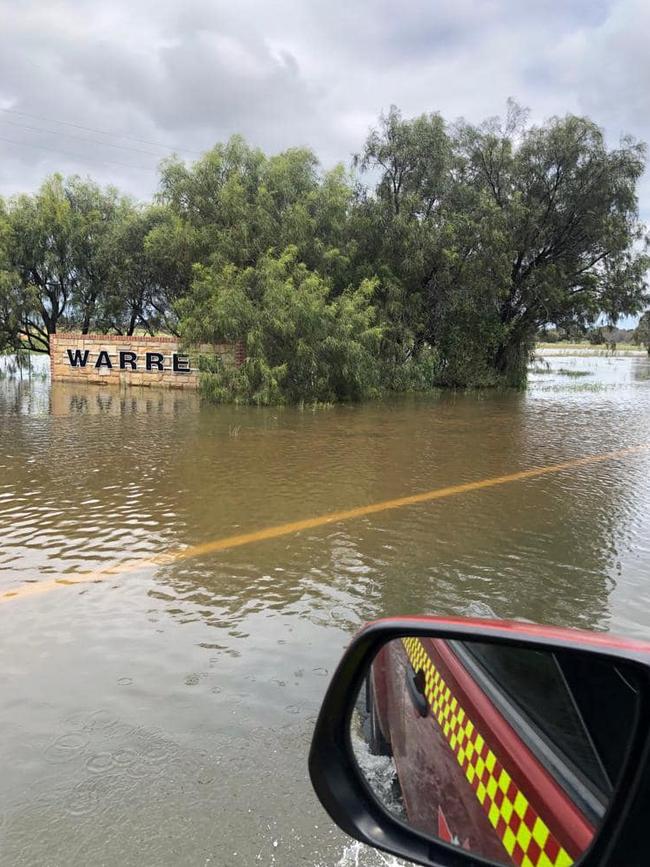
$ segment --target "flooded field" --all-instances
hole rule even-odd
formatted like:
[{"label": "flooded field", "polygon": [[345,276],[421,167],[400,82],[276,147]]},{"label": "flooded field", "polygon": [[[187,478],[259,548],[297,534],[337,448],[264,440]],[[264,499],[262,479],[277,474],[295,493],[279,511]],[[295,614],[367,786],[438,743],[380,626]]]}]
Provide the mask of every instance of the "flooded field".
[{"label": "flooded field", "polygon": [[[323,813],[307,780],[306,758],[313,722],[330,673],[348,639],[364,621],[385,615],[424,612],[485,614],[612,631],[647,638],[650,634],[650,451],[569,466],[569,462],[650,442],[650,362],[647,357],[559,357],[537,358],[527,392],[436,395],[314,411],[206,407],[195,394],[62,385],[37,378],[0,380],[0,829],[0,863],[15,865],[310,865],[377,865],[391,862],[351,844]],[[271,538],[255,538],[256,530],[560,462],[562,470],[286,532]],[[212,542],[239,534],[251,534],[246,544],[216,550]]]}]

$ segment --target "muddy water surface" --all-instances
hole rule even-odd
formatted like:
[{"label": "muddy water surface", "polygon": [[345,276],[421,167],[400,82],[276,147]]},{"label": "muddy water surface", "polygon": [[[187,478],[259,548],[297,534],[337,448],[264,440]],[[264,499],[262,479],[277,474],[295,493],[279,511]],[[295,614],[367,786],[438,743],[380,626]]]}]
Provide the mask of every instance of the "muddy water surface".
[{"label": "muddy water surface", "polygon": [[[332,668],[351,635],[364,620],[397,613],[438,612],[490,614],[650,637],[650,454],[641,453],[336,523],[162,566],[151,565],[150,557],[275,524],[650,442],[650,364],[646,358],[556,357],[536,363],[529,390],[522,393],[445,394],[319,411],[208,407],[192,394],[56,385],[43,380],[0,381],[0,593],[18,591],[0,603],[0,864],[322,865],[387,863],[378,855],[350,846],[318,806],[307,779],[306,756],[315,715]],[[102,581],[67,585],[59,580],[112,568]],[[141,557],[144,567],[120,573],[120,564]]]}]

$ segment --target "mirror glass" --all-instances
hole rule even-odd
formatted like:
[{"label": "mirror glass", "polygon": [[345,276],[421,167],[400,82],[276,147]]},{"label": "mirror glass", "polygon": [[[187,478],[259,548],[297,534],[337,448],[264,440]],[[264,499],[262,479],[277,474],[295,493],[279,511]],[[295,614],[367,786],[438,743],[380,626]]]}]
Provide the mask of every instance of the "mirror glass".
[{"label": "mirror glass", "polygon": [[533,867],[564,867],[578,862],[589,847],[602,822],[625,761],[635,724],[639,692],[634,667],[581,651],[540,651],[496,641],[461,641],[430,637],[408,637],[388,642],[376,655],[357,698],[351,722],[351,742],[360,772],[383,807],[419,831],[499,864]]}]

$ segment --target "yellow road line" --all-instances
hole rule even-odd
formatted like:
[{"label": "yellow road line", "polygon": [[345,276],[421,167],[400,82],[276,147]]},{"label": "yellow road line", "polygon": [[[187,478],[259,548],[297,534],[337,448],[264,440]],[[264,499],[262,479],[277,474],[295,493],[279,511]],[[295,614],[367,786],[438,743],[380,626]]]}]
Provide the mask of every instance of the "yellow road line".
[{"label": "yellow road line", "polygon": [[153,557],[127,561],[90,572],[47,581],[26,583],[0,595],[0,603],[48,592],[53,589],[70,585],[103,581],[115,576],[211,554],[258,542],[269,540],[334,523],[342,522],[382,512],[433,501],[468,492],[490,488],[516,481],[534,478],[583,466],[600,463],[650,450],[650,442],[636,446],[600,454],[591,455],[541,467],[536,467],[504,475],[473,481],[361,506],[230,536],[162,553]]}]

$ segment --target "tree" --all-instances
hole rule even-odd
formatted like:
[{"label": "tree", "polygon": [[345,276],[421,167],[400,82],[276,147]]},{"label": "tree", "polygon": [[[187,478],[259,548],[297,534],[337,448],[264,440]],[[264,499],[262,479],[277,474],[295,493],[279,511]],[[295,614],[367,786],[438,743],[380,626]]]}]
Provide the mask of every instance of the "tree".
[{"label": "tree", "polygon": [[553,118],[543,126],[525,128],[525,115],[511,102],[505,127],[492,120],[478,127],[461,124],[456,138],[464,161],[468,182],[490,196],[504,217],[512,253],[511,266],[498,316],[504,331],[494,358],[495,369],[512,383],[524,379],[527,359],[537,328],[553,323],[561,326],[592,324],[602,312],[613,322],[622,314],[637,313],[647,295],[644,279],[650,260],[634,246],[644,240],[644,229],[638,219],[636,185],[644,169],[645,147],[625,137],[618,148],[607,150],[601,130],[590,120],[580,117]]},{"label": "tree", "polygon": [[10,267],[10,257],[11,231],[4,202],[0,198],[0,353],[17,352],[21,346],[20,326],[21,322],[21,309],[15,297],[15,287],[18,281],[18,276]]},{"label": "tree", "polygon": [[120,218],[113,223],[102,244],[103,256],[107,264],[103,287],[98,299],[96,319],[99,329],[131,336],[137,328],[153,334],[160,330],[177,333],[178,323],[174,308],[175,301],[183,295],[189,282],[192,265],[191,254],[192,246],[185,228],[167,207],[158,205],[131,206],[120,214]]},{"label": "tree", "polygon": [[495,317],[503,290],[508,252],[503,215],[488,195],[466,181],[464,167],[442,118],[436,113],[405,121],[394,106],[381,120],[379,129],[372,131],[356,164],[364,171],[380,172],[379,179],[372,193],[363,190],[359,199],[360,231],[368,240],[364,249],[368,273],[376,272],[382,282],[379,296],[386,325],[383,354],[392,357],[397,367],[435,346],[438,353],[437,381],[447,385],[490,384],[495,380],[490,358],[498,338],[498,322]]},{"label": "tree", "polygon": [[645,273],[650,263],[637,207],[636,186],[644,167],[645,147],[627,138],[609,149],[599,128],[586,118],[570,115],[531,127],[525,110],[510,102],[504,120],[493,118],[475,126],[464,121],[449,124],[436,112],[405,119],[395,106],[379,119],[349,172],[341,165],[324,172],[311,149],[293,147],[271,157],[236,136],[216,146],[191,165],[173,157],[162,165],[159,193],[152,204],[137,205],[117,192],[78,178],[49,177],[34,195],[16,196],[0,206],[0,347],[48,351],[50,334],[63,327],[130,334],[139,329],[184,335],[188,340],[245,339],[249,358],[241,372],[214,370],[208,378],[214,395],[259,401],[326,400],[437,384],[458,387],[524,383],[530,352],[539,333],[579,339],[646,307]]},{"label": "tree", "polygon": [[[347,218],[353,190],[341,165],[322,175],[315,155],[309,149],[293,148],[270,158],[248,146],[240,136],[234,136],[225,144],[218,144],[190,167],[174,158],[163,164],[159,199],[180,222],[173,228],[177,239],[182,225],[184,241],[190,245],[192,262],[204,264],[231,263],[241,268],[254,267],[269,249],[282,250],[289,246],[297,247],[299,260],[336,280],[336,290],[343,289],[349,279],[345,269],[347,261],[346,245],[351,243],[347,230]],[[191,275],[183,266],[182,273],[187,285],[176,296],[181,297],[189,287]]]},{"label": "tree", "polygon": [[644,147],[628,139],[609,151],[599,128],[587,119],[573,116],[554,118],[539,128],[526,126],[526,112],[511,102],[504,123],[495,118],[475,127],[462,121],[448,129],[436,114],[405,121],[395,108],[382,121],[378,131],[372,131],[357,165],[381,173],[374,189],[359,196],[369,263],[373,260],[384,287],[394,287],[386,298],[387,307],[397,298],[398,312],[388,314],[400,327],[403,336],[391,335],[412,352],[427,344],[436,346],[440,359],[439,380],[446,384],[523,383],[536,332],[548,325],[584,328],[604,313],[613,322],[619,315],[638,311],[647,296],[644,275],[650,263],[644,252],[637,249],[645,235],[638,218],[636,185],[644,166]]},{"label": "tree", "polygon": [[71,244],[70,279],[73,287],[69,313],[69,321],[85,335],[96,322],[98,306],[102,295],[106,292],[110,272],[114,264],[113,249],[110,244],[111,236],[115,226],[127,219],[134,206],[128,198],[121,197],[116,189],[111,187],[103,190],[95,183],[75,177],[64,180],[63,193],[69,205],[71,217]]},{"label": "tree", "polygon": [[650,310],[647,310],[641,317],[635,333],[635,341],[639,344],[645,346],[650,356]]},{"label": "tree", "polygon": [[75,177],[65,180],[58,174],[46,180],[35,195],[21,195],[10,200],[2,218],[4,229],[3,305],[5,322],[17,322],[17,334],[30,350],[41,352],[49,352],[49,337],[62,325],[78,327],[86,334],[94,321],[99,296],[105,286],[110,265],[105,244],[111,225],[128,206],[113,189],[103,191],[93,183]]},{"label": "tree", "polygon": [[71,300],[72,292],[73,227],[71,209],[65,197],[62,178],[56,175],[43,184],[36,196],[22,195],[10,200],[7,210],[8,233],[7,252],[8,271],[15,281],[11,287],[9,296],[13,318],[19,322],[19,333],[32,351],[49,351],[49,334],[54,333]]},{"label": "tree", "polygon": [[379,391],[378,351],[381,335],[372,301],[375,284],[367,280],[333,298],[329,283],[298,260],[298,249],[290,246],[278,256],[271,254],[263,255],[255,267],[241,268],[231,264],[224,266],[197,266],[191,292],[180,304],[184,337],[191,341],[245,340],[246,362],[236,371],[207,359],[203,390],[215,401],[232,400],[262,404],[330,401],[365,397]]}]

